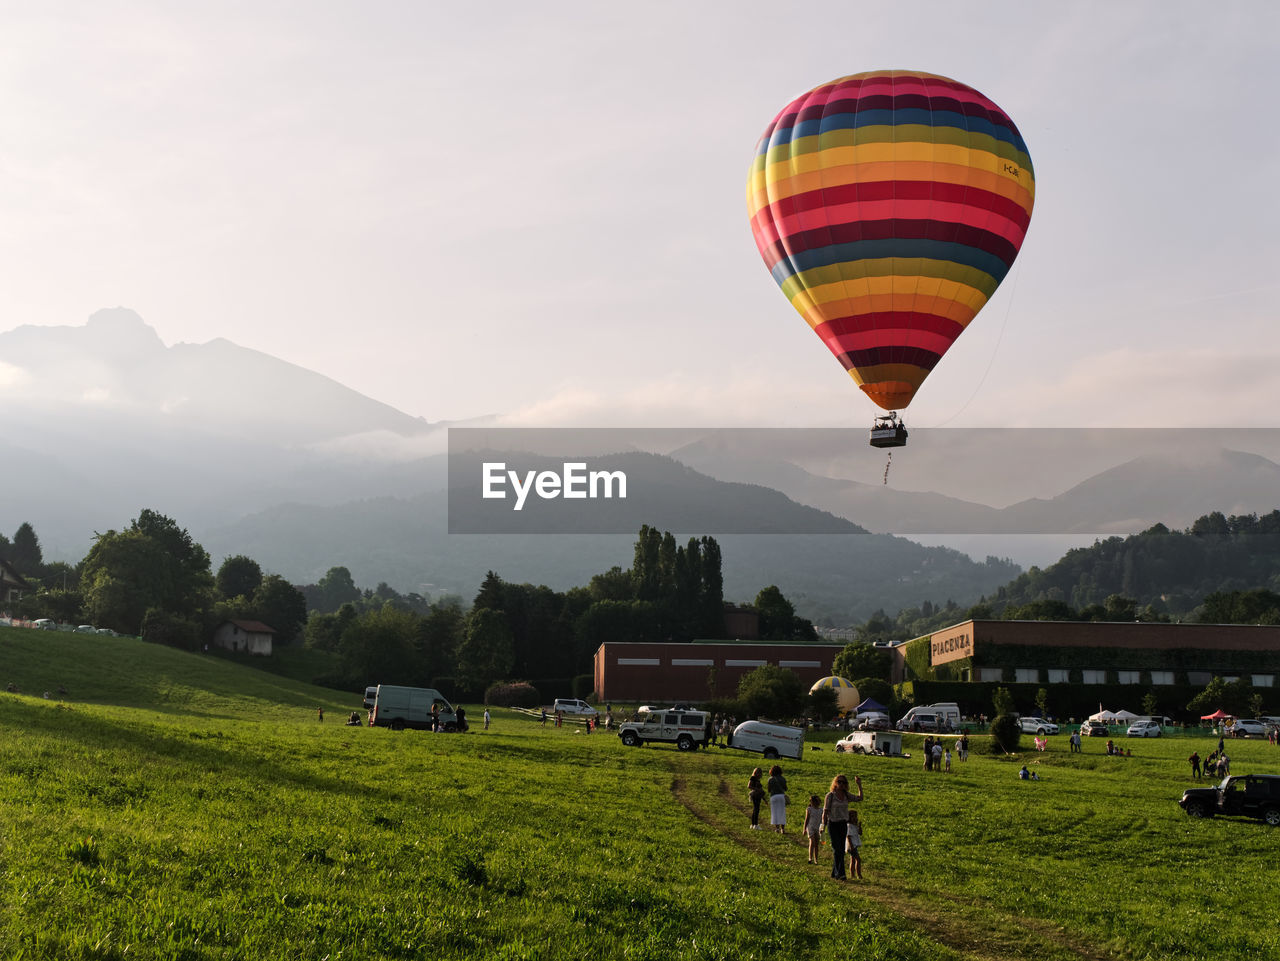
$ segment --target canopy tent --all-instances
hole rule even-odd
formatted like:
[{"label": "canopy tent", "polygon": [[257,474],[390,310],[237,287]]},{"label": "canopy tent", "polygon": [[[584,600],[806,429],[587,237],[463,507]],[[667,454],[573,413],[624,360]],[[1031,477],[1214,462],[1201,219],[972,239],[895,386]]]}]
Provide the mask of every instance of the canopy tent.
[{"label": "canopy tent", "polygon": [[1219,720],[1233,716],[1226,713],[1219,708],[1212,714],[1201,716],[1201,720]]},{"label": "canopy tent", "polygon": [[885,713],[887,709],[885,705],[883,705],[871,698],[867,698],[857,705],[856,712],[859,714],[871,712]]},{"label": "canopy tent", "polygon": [[1125,710],[1115,712],[1114,717],[1116,721],[1122,723],[1131,722],[1138,719],[1141,716]]},{"label": "canopy tent", "polygon": [[1114,712],[1103,710],[1089,716],[1088,720],[1093,721],[1099,721],[1105,724],[1115,723],[1120,720],[1119,716]]}]

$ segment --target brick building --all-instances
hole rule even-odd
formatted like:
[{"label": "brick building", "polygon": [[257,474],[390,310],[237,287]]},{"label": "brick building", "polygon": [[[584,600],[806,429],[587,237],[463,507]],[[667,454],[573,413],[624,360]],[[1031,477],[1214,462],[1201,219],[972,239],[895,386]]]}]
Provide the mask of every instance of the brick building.
[{"label": "brick building", "polygon": [[602,701],[700,702],[715,698],[735,696],[740,678],[765,664],[789,669],[795,672],[807,688],[816,681],[829,675],[835,658],[846,645],[837,643],[743,642],[739,641],[696,641],[692,643],[605,643],[598,648],[594,657],[594,685],[597,698]]}]

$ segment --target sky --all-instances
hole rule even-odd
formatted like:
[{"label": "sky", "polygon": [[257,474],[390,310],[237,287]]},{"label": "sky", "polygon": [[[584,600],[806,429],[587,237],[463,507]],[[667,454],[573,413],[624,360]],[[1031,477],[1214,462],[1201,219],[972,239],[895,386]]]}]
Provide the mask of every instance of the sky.
[{"label": "sky", "polygon": [[757,138],[781,107],[811,87],[850,73],[893,67],[945,74],[981,90],[1015,119],[1035,163],[1037,203],[1020,257],[999,291],[926,382],[905,416],[913,427],[1275,426],[1279,402],[1280,126],[1274,122],[1280,68],[1280,6],[1266,0],[1220,4],[1169,2],[1034,4],[701,2],[444,4],[428,2],[0,3],[0,263],[0,332],[22,325],[80,325],[100,307],[135,309],[168,345],[224,338],[319,372],[416,417],[455,421],[496,414],[513,426],[865,426],[877,411],[787,303],[758,257],[747,223],[744,185]]}]

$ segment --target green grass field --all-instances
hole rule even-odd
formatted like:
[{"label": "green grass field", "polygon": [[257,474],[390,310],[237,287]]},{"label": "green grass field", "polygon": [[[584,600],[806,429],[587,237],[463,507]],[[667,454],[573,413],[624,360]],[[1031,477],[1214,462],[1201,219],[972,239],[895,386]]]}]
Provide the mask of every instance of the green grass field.
[{"label": "green grass field", "polygon": [[[0,698],[0,958],[367,959],[381,958],[862,959],[1231,959],[1280,957],[1274,910],[1278,832],[1252,820],[1190,820],[1175,802],[1190,781],[1186,754],[1213,748],[1210,738],[1131,741],[1134,758],[1104,758],[1097,740],[1073,756],[1060,736],[1043,755],[998,759],[976,752],[952,774],[925,773],[916,760],[837,756],[827,736],[799,762],[783,762],[793,804],[788,835],[749,830],[744,782],[757,757],[719,748],[686,755],[667,747],[623,748],[614,735],[541,725],[523,715],[498,711],[491,731],[450,736],[344,727],[340,722],[359,700],[228,662],[121,639],[0,629],[0,683],[15,682],[23,692]],[[837,770],[864,778],[864,883],[839,884],[807,862],[799,830],[804,797],[824,790]],[[1280,772],[1280,750],[1261,741],[1232,744],[1233,771]],[[1023,783],[1014,775],[1022,760],[1032,761],[1043,780]],[[62,684],[66,698],[41,698]]]}]

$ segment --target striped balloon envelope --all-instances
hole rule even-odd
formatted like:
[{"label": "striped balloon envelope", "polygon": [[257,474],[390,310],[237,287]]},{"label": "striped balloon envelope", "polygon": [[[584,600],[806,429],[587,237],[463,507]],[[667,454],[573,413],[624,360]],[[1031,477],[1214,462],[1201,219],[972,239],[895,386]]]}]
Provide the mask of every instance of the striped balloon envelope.
[{"label": "striped balloon envelope", "polygon": [[757,247],[782,292],[869,397],[884,410],[904,409],[941,357],[990,298],[1011,267],[1025,236],[1034,202],[1034,174],[1027,148],[1014,123],[995,103],[967,85],[934,74],[892,70],[855,74],[817,87],[783,107],[759,141],[746,188],[750,222]]}]

